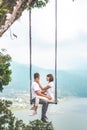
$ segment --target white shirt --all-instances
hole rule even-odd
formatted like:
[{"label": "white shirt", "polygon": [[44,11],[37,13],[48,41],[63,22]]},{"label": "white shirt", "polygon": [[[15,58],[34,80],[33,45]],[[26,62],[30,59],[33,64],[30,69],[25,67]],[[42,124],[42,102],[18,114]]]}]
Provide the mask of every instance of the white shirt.
[{"label": "white shirt", "polygon": [[47,91],[47,95],[51,96],[53,101],[54,99],[54,84],[55,83],[52,82],[48,83],[48,86],[50,86],[49,90],[48,88]]},{"label": "white shirt", "polygon": [[42,91],[41,90],[39,86],[38,83],[34,82],[33,82],[31,87],[32,95],[32,99],[36,97],[38,95],[34,92],[38,91]]}]

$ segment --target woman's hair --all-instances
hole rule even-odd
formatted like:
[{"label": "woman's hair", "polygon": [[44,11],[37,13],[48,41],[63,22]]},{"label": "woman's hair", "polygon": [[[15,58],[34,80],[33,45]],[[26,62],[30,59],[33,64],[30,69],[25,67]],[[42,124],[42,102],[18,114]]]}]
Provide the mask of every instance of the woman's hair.
[{"label": "woman's hair", "polygon": [[34,79],[39,78],[40,74],[38,73],[34,73]]},{"label": "woman's hair", "polygon": [[53,75],[52,74],[48,74],[47,77],[49,77],[49,82],[53,81],[54,79]]}]

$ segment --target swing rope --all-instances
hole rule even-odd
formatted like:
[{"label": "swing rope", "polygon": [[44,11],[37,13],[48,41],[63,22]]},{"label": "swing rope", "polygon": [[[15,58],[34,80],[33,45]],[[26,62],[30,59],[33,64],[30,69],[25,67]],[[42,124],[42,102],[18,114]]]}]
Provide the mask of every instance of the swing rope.
[{"label": "swing rope", "polygon": [[[57,104],[57,0],[55,0],[55,100],[54,104]],[[31,86],[32,84],[32,42],[31,29],[31,9],[29,9],[29,47],[30,53],[29,51],[30,59],[30,74],[29,72],[30,78],[30,104],[32,104],[32,100],[31,102],[32,98]]]},{"label": "swing rope", "polygon": [[31,9],[29,9],[29,49],[30,63],[30,69],[29,73],[30,77],[30,104],[32,104],[32,94],[31,90],[32,80],[32,43],[31,30]]},{"label": "swing rope", "polygon": [[55,0],[55,104],[57,104],[57,0]]}]

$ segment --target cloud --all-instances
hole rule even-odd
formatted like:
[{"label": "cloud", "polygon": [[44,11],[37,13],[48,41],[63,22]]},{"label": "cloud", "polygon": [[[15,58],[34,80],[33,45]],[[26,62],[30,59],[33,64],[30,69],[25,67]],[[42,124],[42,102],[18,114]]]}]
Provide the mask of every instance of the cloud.
[{"label": "cloud", "polygon": [[[8,52],[11,56],[13,61],[16,61],[17,62],[26,64],[29,63],[29,36],[28,21],[23,22],[25,21],[23,20],[26,16],[28,12],[26,10],[23,14],[23,16],[13,24],[9,30],[0,38],[0,49],[2,48],[6,48]],[[14,37],[13,34],[16,34],[17,36],[17,38]]]},{"label": "cloud", "polygon": [[41,42],[41,41],[45,44],[43,45],[53,44],[55,35],[54,36],[55,32],[55,23],[54,23],[55,21],[54,12],[55,14],[54,9],[55,6],[54,5],[54,0],[50,0],[50,1],[47,5],[46,7],[40,9],[36,9],[32,10],[32,39],[36,39],[36,40]]},{"label": "cloud", "polygon": [[72,0],[68,0],[64,1],[65,0],[60,0],[58,6],[58,32],[59,40],[61,41],[65,40],[69,38],[73,38],[77,36],[76,35],[80,32],[78,31],[86,31],[87,33],[87,20],[86,13],[87,11],[86,2],[79,0],[74,1],[76,2],[72,2]]},{"label": "cloud", "polygon": [[[71,69],[77,67],[79,63],[80,63],[87,60],[87,52],[86,54],[87,46],[86,47],[87,40],[86,36],[87,32],[87,19],[86,15],[87,9],[86,4],[87,6],[87,1],[77,0],[73,3],[72,0],[58,0],[58,54],[57,58],[58,56],[57,62],[58,60],[58,69]],[[55,60],[54,53],[55,33],[55,0],[50,0],[49,5],[48,3],[46,7],[40,9],[36,9],[32,10],[32,39],[33,51],[32,58],[33,64],[37,65],[41,67],[50,68],[54,68],[54,58]],[[28,11],[24,11],[24,12],[21,18],[14,23],[11,28],[11,30],[12,31],[8,30],[1,39],[0,37],[0,48],[6,48],[12,57],[13,60],[24,64],[29,64],[29,15]],[[13,41],[10,36],[11,32],[15,34],[18,36],[15,39],[12,35]]]},{"label": "cloud", "polygon": [[62,69],[74,69],[80,67],[80,68],[84,66],[82,65],[85,64],[87,65],[87,34],[84,32],[82,32],[72,40],[68,39],[70,40],[63,41],[59,47],[58,51],[59,63],[59,68]]}]

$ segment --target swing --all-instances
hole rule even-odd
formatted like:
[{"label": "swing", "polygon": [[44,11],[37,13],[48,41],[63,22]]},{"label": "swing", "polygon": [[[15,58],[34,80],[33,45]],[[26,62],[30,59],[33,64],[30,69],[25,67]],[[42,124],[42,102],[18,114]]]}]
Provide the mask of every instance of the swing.
[{"label": "swing", "polygon": [[[57,0],[55,0],[55,75],[54,73],[55,77],[55,101],[53,102],[49,102],[52,104],[57,104]],[[30,58],[29,56],[30,60],[30,67],[29,65],[30,69],[30,74],[29,72],[30,78],[30,87],[32,83],[32,47],[31,34],[31,30],[32,32],[31,27],[31,9],[29,9],[29,47],[30,55],[29,53]],[[30,89],[30,104],[32,104],[32,97],[31,86]]]}]

